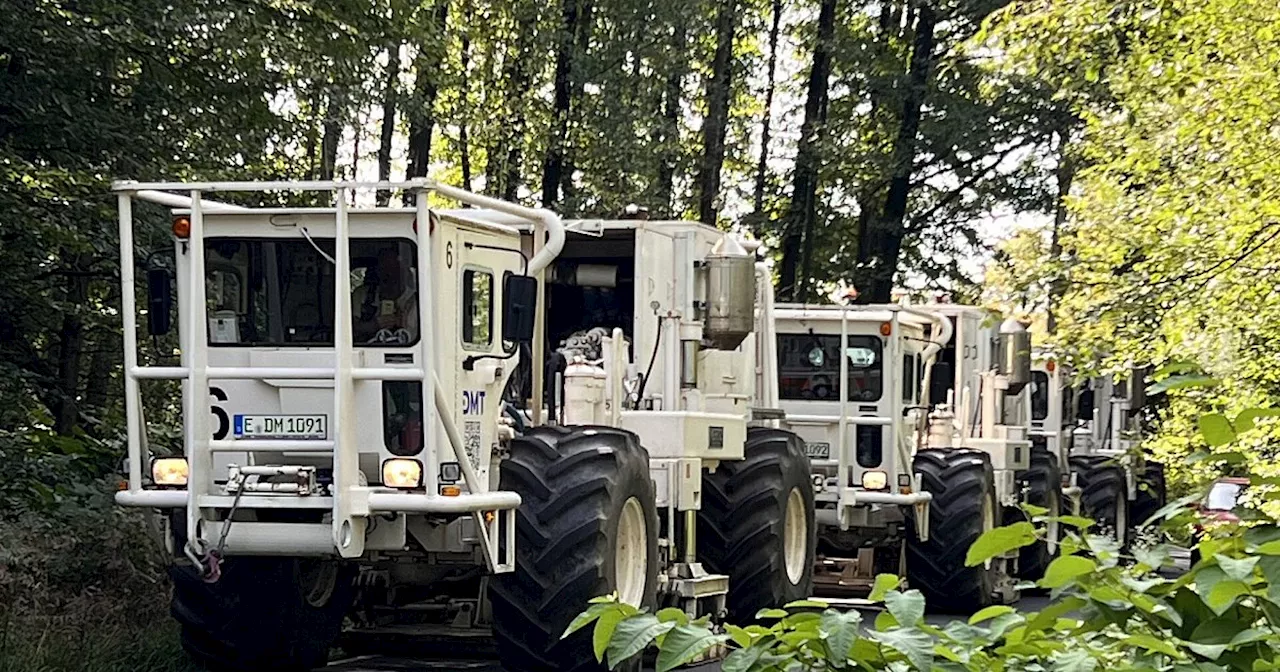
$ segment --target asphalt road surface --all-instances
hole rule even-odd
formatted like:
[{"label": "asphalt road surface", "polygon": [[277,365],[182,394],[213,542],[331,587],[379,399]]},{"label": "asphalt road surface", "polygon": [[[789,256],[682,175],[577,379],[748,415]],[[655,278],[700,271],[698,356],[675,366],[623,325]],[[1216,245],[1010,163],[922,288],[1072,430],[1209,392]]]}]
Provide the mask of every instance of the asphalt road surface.
[{"label": "asphalt road surface", "polygon": [[[464,645],[455,655],[449,658],[435,655],[427,657],[363,656],[335,661],[326,670],[330,672],[503,672],[501,667],[494,659],[468,654]],[[1028,595],[1022,598],[1016,605],[1020,610],[1037,611],[1048,605],[1048,597]],[[865,623],[873,623],[880,609],[875,607],[859,606],[856,601],[850,600],[846,605],[861,612]],[[943,614],[928,614],[925,621],[937,625],[944,625],[952,620],[963,619],[968,617]],[[682,668],[688,672],[719,672],[719,665],[714,663]]]}]

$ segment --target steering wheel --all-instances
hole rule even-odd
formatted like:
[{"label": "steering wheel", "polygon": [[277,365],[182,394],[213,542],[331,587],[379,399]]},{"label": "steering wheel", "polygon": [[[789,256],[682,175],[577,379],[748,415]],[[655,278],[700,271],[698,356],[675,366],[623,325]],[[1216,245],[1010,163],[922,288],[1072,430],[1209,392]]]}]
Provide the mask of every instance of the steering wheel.
[{"label": "steering wheel", "polygon": [[401,344],[407,343],[412,339],[407,329],[401,328],[396,330],[388,329],[380,329],[370,341],[374,343]]}]

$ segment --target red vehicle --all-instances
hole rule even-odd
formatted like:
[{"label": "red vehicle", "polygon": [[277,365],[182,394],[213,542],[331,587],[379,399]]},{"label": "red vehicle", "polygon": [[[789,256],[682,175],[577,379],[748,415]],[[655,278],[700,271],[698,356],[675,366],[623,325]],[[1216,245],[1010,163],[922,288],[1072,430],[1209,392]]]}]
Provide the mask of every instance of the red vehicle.
[{"label": "red vehicle", "polygon": [[[1234,511],[1238,504],[1241,496],[1249,484],[1249,478],[1228,477],[1217,479],[1210,488],[1203,501],[1196,506],[1197,520],[1195,524],[1193,540],[1197,545],[1206,528],[1219,524],[1240,522],[1240,518]],[[1191,561],[1193,565],[1200,560],[1198,548],[1192,548]]]}]

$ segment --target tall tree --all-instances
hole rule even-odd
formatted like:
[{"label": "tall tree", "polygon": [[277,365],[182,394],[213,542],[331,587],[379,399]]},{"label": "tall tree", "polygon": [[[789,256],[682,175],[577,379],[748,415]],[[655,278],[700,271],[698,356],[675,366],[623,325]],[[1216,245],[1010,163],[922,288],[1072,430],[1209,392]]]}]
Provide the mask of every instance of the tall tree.
[{"label": "tall tree", "polygon": [[720,196],[721,176],[725,154],[725,142],[728,126],[732,88],[733,54],[734,41],[737,24],[738,0],[720,0],[717,4],[715,23],[715,36],[716,44],[710,73],[706,86],[706,99],[707,109],[702,128],[703,153],[698,173],[698,206],[699,220],[706,224],[715,225],[717,221],[717,204]]},{"label": "tall tree", "polygon": [[542,173],[541,201],[543,207],[552,208],[558,203],[561,189],[566,180],[571,178],[571,171],[566,171],[566,155],[570,124],[574,101],[583,84],[575,78],[575,64],[579,59],[579,51],[584,50],[592,21],[592,0],[561,0],[562,25],[556,53],[553,98],[553,118]]},{"label": "tall tree", "polygon": [[448,0],[436,0],[437,4],[428,25],[432,28],[430,38],[419,46],[419,50],[415,63],[416,74],[414,92],[406,113],[409,123],[407,178],[427,176],[430,162],[433,130],[436,123],[435,107],[440,87],[439,76],[444,60],[445,42],[444,37],[448,22]]},{"label": "tall tree", "polygon": [[687,43],[687,25],[678,19],[671,27],[671,33],[668,71],[662,95],[662,113],[658,136],[660,157],[657,171],[655,195],[658,214],[664,217],[674,217],[674,183],[681,150],[680,141],[680,115],[684,89],[684,79],[687,73],[687,61],[685,54]]},{"label": "tall tree", "polygon": [[883,303],[891,300],[904,231],[904,225],[912,183],[922,111],[936,54],[934,36],[937,20],[936,10],[927,1],[917,7],[910,62],[898,117],[898,131],[893,143],[887,191],[878,216],[870,217],[859,237],[859,267],[862,272],[862,281],[858,283],[861,301]]},{"label": "tall tree", "polygon": [[[386,79],[383,96],[380,140],[378,154],[378,180],[389,181],[391,174],[392,149],[395,132],[396,111],[399,87],[400,65],[400,44],[398,40],[387,49],[387,60]],[[377,203],[384,206],[389,203],[391,194],[385,190],[380,190],[377,195]]]},{"label": "tall tree", "polygon": [[821,0],[817,32],[808,80],[805,107],[793,177],[792,199],[786,215],[778,293],[783,300],[804,302],[809,300],[811,280],[811,265],[808,259],[812,257],[820,158],[818,136],[826,115],[832,55],[831,50],[835,29],[837,4],[836,0]]},{"label": "tall tree", "polygon": [[764,207],[771,136],[771,129],[776,82],[776,72],[783,4],[781,0],[773,0],[771,7],[771,22],[768,39],[768,58],[766,72],[766,86],[760,125],[760,141],[753,195],[753,210],[752,217],[757,237],[760,233],[761,223],[765,216]]}]

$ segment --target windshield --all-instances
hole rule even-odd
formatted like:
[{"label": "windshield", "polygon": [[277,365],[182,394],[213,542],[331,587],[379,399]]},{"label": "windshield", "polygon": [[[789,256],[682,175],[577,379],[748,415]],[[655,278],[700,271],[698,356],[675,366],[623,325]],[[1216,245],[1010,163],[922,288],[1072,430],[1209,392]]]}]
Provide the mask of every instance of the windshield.
[{"label": "windshield", "polygon": [[[778,338],[780,395],[783,400],[838,400],[838,385],[840,369],[840,335],[780,334]],[[881,338],[868,336],[849,336],[844,356],[848,358],[848,401],[878,401],[882,395],[883,345]]]},{"label": "windshield", "polygon": [[[212,238],[206,242],[206,291],[209,319],[209,341],[211,346],[284,346],[333,346],[334,277],[333,239],[285,239]],[[353,332],[356,345],[408,346],[417,342],[419,329],[416,296],[416,245],[405,239],[364,239],[351,241],[352,297]]]},{"label": "windshield", "polygon": [[1205,508],[1220,511],[1231,511],[1236,507],[1238,498],[1243,489],[1243,483],[1219,482],[1213,485],[1208,494]]},{"label": "windshield", "polygon": [[1031,409],[1032,415],[1032,419],[1036,421],[1043,420],[1047,417],[1049,404],[1049,378],[1046,372],[1039,371],[1032,371],[1032,378]]}]

